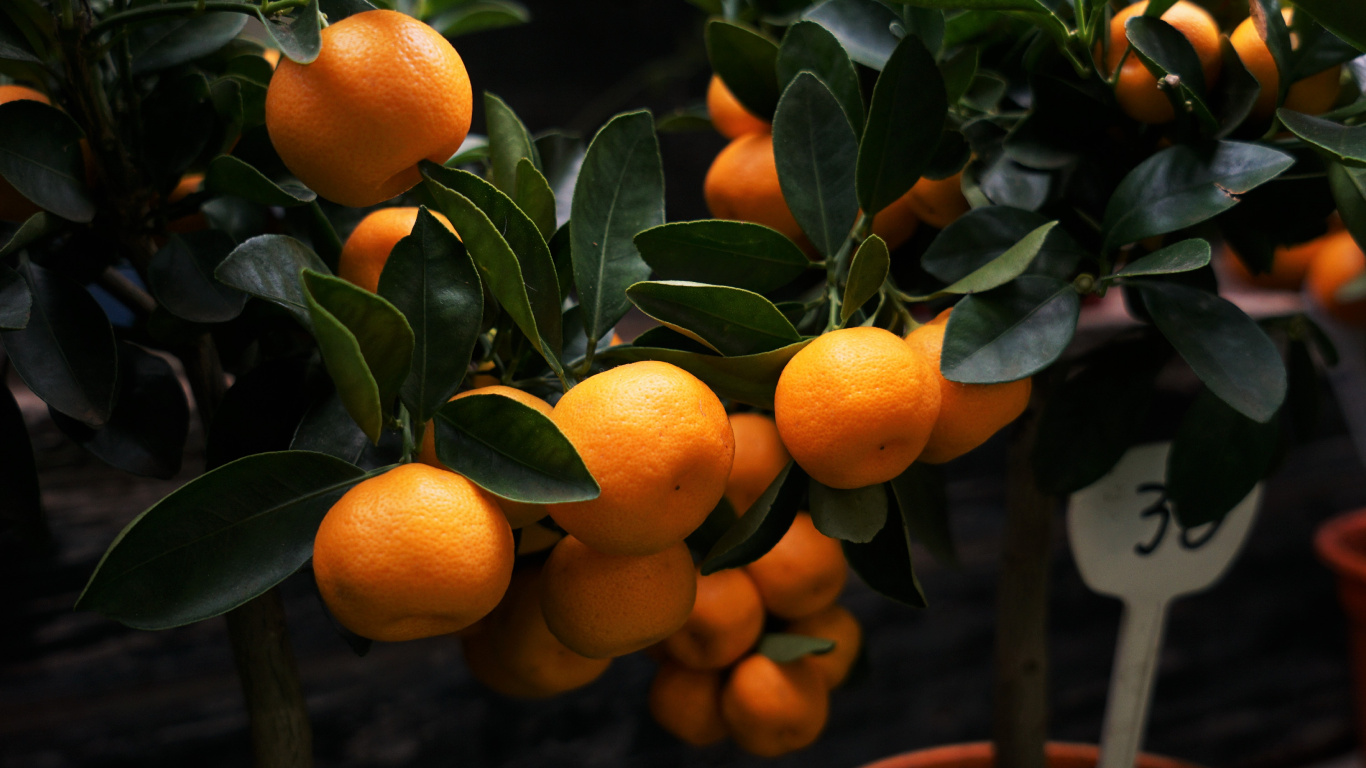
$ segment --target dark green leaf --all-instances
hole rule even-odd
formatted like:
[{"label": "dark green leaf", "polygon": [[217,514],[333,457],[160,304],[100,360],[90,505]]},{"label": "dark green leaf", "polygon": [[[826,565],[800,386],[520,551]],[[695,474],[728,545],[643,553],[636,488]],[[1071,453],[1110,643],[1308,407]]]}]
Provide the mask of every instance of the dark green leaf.
[{"label": "dark green leaf", "polygon": [[320,11],[325,14],[330,24],[334,24],[340,20],[355,14],[377,9],[377,6],[365,0],[320,0]]},{"label": "dark green leaf", "polygon": [[1038,372],[1056,360],[1071,340],[1080,311],[1080,299],[1071,285],[1051,277],[1025,275],[993,291],[966,297],[957,304],[946,328],[940,368],[946,378],[963,383],[995,383],[1018,380]]},{"label": "dark green leaf", "polygon": [[372,444],[369,438],[349,414],[338,394],[334,394],[319,400],[307,410],[295,431],[290,446],[290,450],[322,452],[369,470],[400,462],[402,453],[402,435],[396,430],[386,430],[379,445]]},{"label": "dark green leaf", "polygon": [[1344,223],[1358,245],[1366,242],[1366,169],[1350,167],[1340,163],[1328,163],[1327,174],[1332,196]]},{"label": "dark green leaf", "polygon": [[304,269],[326,274],[330,271],[312,250],[299,241],[285,235],[262,235],[252,238],[235,248],[213,273],[222,283],[284,307],[307,328],[312,328],[311,314],[307,304],[301,274]]},{"label": "dark green leaf", "polygon": [[907,35],[898,45],[886,64],[874,88],[867,124],[858,147],[857,168],[857,199],[866,214],[875,214],[904,195],[921,176],[934,156],[944,125],[948,104],[944,82],[933,56],[918,37]]},{"label": "dark green leaf", "polygon": [[786,534],[796,516],[807,482],[806,474],[793,462],[789,462],[763,493],[727,532],[716,543],[703,560],[700,569],[704,576],[725,569],[739,567],[755,561],[772,549]]},{"label": "dark green leaf", "polygon": [[799,21],[787,29],[780,46],[776,64],[779,90],[784,90],[801,71],[810,71],[829,87],[855,131],[862,130],[865,115],[862,94],[856,70],[848,55],[833,34],[817,23],[810,21]]},{"label": "dark green leaf", "polygon": [[817,22],[833,33],[855,62],[880,71],[898,44],[898,38],[891,32],[891,24],[901,22],[897,15],[886,6],[873,0],[827,0],[804,12],[803,17]]},{"label": "dark green leaf", "polygon": [[750,112],[764,120],[772,120],[781,91],[776,70],[779,47],[769,39],[747,27],[728,21],[713,19],[706,25],[706,42],[709,59],[713,70],[739,102]]},{"label": "dark green leaf", "polygon": [[135,27],[129,35],[129,47],[133,57],[132,74],[141,75],[172,67],[203,57],[220,49],[239,34],[248,22],[247,14],[234,12],[220,12],[179,18]]},{"label": "dark green leaf", "polygon": [[552,132],[537,136],[536,143],[542,158],[542,170],[555,196],[557,225],[563,227],[569,218],[574,191],[586,151],[586,146],[582,139],[576,135]]},{"label": "dark green leaf", "polygon": [[771,408],[778,378],[789,360],[810,341],[803,341],[769,352],[737,357],[726,357],[683,350],[626,345],[612,348],[601,353],[598,357],[605,361],[633,362],[639,360],[658,360],[677,365],[702,380],[720,397],[764,408]]},{"label": "dark green leaf", "polygon": [[532,220],[544,240],[548,241],[556,231],[556,200],[547,180],[528,159],[522,158],[517,163],[514,196],[517,206]]},{"label": "dark green leaf", "polygon": [[236,196],[261,205],[290,207],[306,204],[316,199],[316,194],[295,181],[274,182],[248,163],[232,155],[219,155],[210,163],[205,180],[206,188],[214,192]]},{"label": "dark green leaf", "polygon": [[1179,100],[1188,104],[1206,135],[1211,135],[1217,131],[1217,122],[1206,103],[1207,86],[1205,82],[1201,62],[1190,41],[1173,26],[1160,18],[1143,15],[1131,17],[1125,24],[1126,33],[1136,55],[1159,82],[1170,74],[1179,78],[1178,92]]},{"label": "dark green leaf", "polygon": [[40,211],[27,218],[0,249],[0,257],[14,253],[48,235],[58,231],[62,228],[62,220],[56,216]]},{"label": "dark green leaf", "polygon": [[219,230],[206,230],[171,236],[152,258],[148,270],[149,287],[159,303],[175,316],[192,322],[205,323],[225,322],[239,316],[249,298],[246,294],[219,281],[214,275],[216,269],[234,249],[233,239]]},{"label": "dark green leaf", "polygon": [[42,208],[68,220],[85,223],[94,217],[95,205],[86,191],[84,181],[84,163],[80,146],[82,131],[73,120],[62,111],[37,101],[19,100],[0,105],[0,169],[0,176],[26,198]]},{"label": "dark green leaf", "polygon": [[321,51],[321,18],[318,0],[309,0],[302,8],[295,9],[291,14],[266,16],[258,14],[264,23],[266,31],[284,56],[299,64],[311,64]]},{"label": "dark green leaf", "polygon": [[44,528],[40,492],[35,461],[22,412],[8,387],[0,386],[0,487],[4,488],[5,502],[0,505],[0,531],[16,530],[40,539]]},{"label": "dark green leaf", "polygon": [[1232,408],[1209,390],[1204,390],[1184,417],[1172,445],[1167,461],[1166,488],[1181,526],[1187,528],[1221,520],[1225,514],[1240,502],[1271,469],[1277,454],[1280,430],[1279,419],[1273,418],[1261,423],[1250,419]]},{"label": "dark green leaf", "polygon": [[502,99],[486,91],[484,98],[484,105],[488,130],[488,142],[492,183],[510,197],[515,197],[519,160],[526,158],[539,167],[539,156],[529,131],[511,108]]},{"label": "dark green leaf", "polygon": [[1053,221],[1044,224],[1030,232],[999,256],[937,292],[937,294],[974,294],[991,290],[1007,283],[1023,274],[1039,254],[1058,222]]},{"label": "dark green leaf", "polygon": [[904,4],[901,8],[902,22],[906,36],[914,36],[920,39],[937,60],[942,50],[946,29],[946,20],[944,10],[918,7]]},{"label": "dark green leaf", "polygon": [[1366,5],[1338,0],[1297,0],[1295,5],[1297,9],[1305,11],[1326,28],[1361,51],[1366,52]]},{"label": "dark green leaf", "polygon": [[888,508],[887,494],[881,484],[847,490],[830,488],[812,479],[809,485],[811,519],[818,530],[827,537],[858,543],[869,543],[886,524]]},{"label": "dark green leaf", "polygon": [[944,85],[948,104],[956,105],[967,92],[976,74],[979,62],[980,51],[975,46],[963,49],[939,63],[940,72]]},{"label": "dark green leaf", "polygon": [[[1032,231],[1048,223],[1044,216],[1030,211],[1002,206],[988,206],[969,211],[951,224],[933,240],[922,258],[922,266],[928,272],[946,283],[954,283],[989,263],[1014,246]],[[1049,275],[1061,279],[1070,279],[1080,261],[1089,254],[1062,227],[1053,229],[1029,268],[1029,272]]]},{"label": "dark green leaf", "polygon": [[397,243],[384,267],[379,284],[379,295],[390,302],[406,317],[414,338],[413,359],[400,393],[403,402],[418,421],[425,422],[456,392],[465,377],[480,330],[483,313],[483,293],[477,270],[460,241],[424,208],[420,210],[412,232]]},{"label": "dark green leaf", "polygon": [[955,565],[959,562],[949,524],[945,481],[939,468],[917,462],[890,482],[902,519],[911,538],[924,545],[938,561],[947,565]]},{"label": "dark green leaf", "polygon": [[357,467],[323,454],[293,451],[250,456],[198,477],[138,516],[119,534],[100,562],[77,603],[78,608],[95,610],[132,628],[161,629],[179,626],[222,614],[262,594],[300,568],[310,557],[317,528],[329,508],[364,476]]},{"label": "dark green leaf", "polygon": [[1206,240],[1191,238],[1162,248],[1130,263],[1111,277],[1133,277],[1151,275],[1173,274],[1187,272],[1202,268],[1210,263],[1211,251],[1210,244]]},{"label": "dark green leaf", "polygon": [[657,278],[665,280],[693,280],[745,289],[762,293],[784,286],[807,270],[811,262],[793,242],[777,231],[762,225],[746,222],[718,220],[702,220],[665,224],[642,231],[634,238],[638,250]]},{"label": "dark green leaf", "polygon": [[23,35],[18,29],[9,26],[8,21],[4,16],[0,14],[0,60],[4,60],[20,62],[41,63],[42,59],[33,53]]},{"label": "dark green leaf", "polygon": [[1265,145],[1219,140],[1209,147],[1201,149],[1182,144],[1159,151],[1130,171],[1118,186],[1106,209],[1104,225],[1106,250],[1112,250],[1124,244],[1192,226],[1236,205],[1241,195],[1281,174],[1295,162],[1290,155]]},{"label": "dark green leaf", "polygon": [[914,570],[910,549],[910,538],[903,514],[888,514],[884,526],[869,543],[842,542],[843,550],[850,566],[869,587],[894,600],[910,606],[922,608],[928,605],[922,589]]},{"label": "dark green leaf", "polygon": [[661,155],[650,112],[638,111],[615,116],[596,135],[588,148],[573,194],[571,224],[573,269],[588,338],[593,344],[609,335],[611,329],[630,307],[624,289],[649,277],[649,267],[641,258],[632,239],[641,231],[664,223],[664,182]]},{"label": "dark green leaf", "polygon": [[879,293],[888,275],[890,267],[890,255],[885,242],[876,235],[872,235],[861,244],[851,260],[841,306],[841,322],[846,323],[863,304]]},{"label": "dark green leaf", "polygon": [[505,498],[527,503],[561,503],[590,500],[599,496],[600,488],[570,442],[549,417],[524,404],[502,395],[468,395],[443,405],[436,413],[435,420],[437,455],[444,464],[489,491]]},{"label": "dark green leaf", "polygon": [[117,381],[117,349],[112,327],[104,312],[87,290],[56,273],[25,261],[18,269],[33,296],[29,321],[25,329],[0,332],[8,356],[25,384],[52,408],[93,427],[101,426],[110,418]]},{"label": "dark green leaf", "polygon": [[834,649],[836,644],[834,640],[790,633],[766,633],[761,637],[757,647],[757,652],[780,664],[794,662],[808,655],[817,655],[827,653]]},{"label": "dark green leaf", "polygon": [[1208,292],[1176,283],[1136,279],[1130,284],[1138,288],[1154,323],[1211,391],[1241,413],[1258,422],[1266,422],[1274,416],[1285,398],[1287,373],[1275,345],[1257,323],[1232,303]]},{"label": "dark green leaf", "polygon": [[643,312],[666,326],[705,344],[720,353],[729,356],[752,355],[772,351],[800,341],[801,335],[772,303],[759,294],[735,288],[678,281],[645,281],[630,286],[626,291],[628,298]]},{"label": "dark green leaf", "polygon": [[1219,122],[1218,138],[1224,138],[1240,126],[1250,114],[1262,89],[1260,83],[1241,60],[1226,36],[1220,40],[1222,63],[1219,87],[1211,97],[1211,105]]},{"label": "dark green leaf", "polygon": [[784,92],[774,117],[773,134],[775,158],[782,194],[797,222],[822,254],[832,257],[839,249],[859,212],[855,192],[854,166],[859,143],[833,95],[819,79],[805,71],[796,77]]},{"label": "dark green leaf", "polygon": [[712,549],[720,539],[739,519],[736,511],[728,500],[723,496],[701,525],[686,537],[685,541],[695,558],[700,560]]},{"label": "dark green leaf", "polygon": [[0,262],[0,330],[21,330],[28,325],[32,301],[32,296],[27,284],[19,274]]},{"label": "dark green leaf", "polygon": [[1276,114],[1284,126],[1305,141],[1325,151],[1341,161],[1366,163],[1366,126],[1348,126],[1285,109],[1279,109]]},{"label": "dark green leaf", "polygon": [[443,14],[432,20],[432,25],[440,30],[443,36],[450,38],[477,32],[514,26],[529,22],[531,18],[529,11],[521,4],[507,0],[473,0],[462,3],[450,12]]}]

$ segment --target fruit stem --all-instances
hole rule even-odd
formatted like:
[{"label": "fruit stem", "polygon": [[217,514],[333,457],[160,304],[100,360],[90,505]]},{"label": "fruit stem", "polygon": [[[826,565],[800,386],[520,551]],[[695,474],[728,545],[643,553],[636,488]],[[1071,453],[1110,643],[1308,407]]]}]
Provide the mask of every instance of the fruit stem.
[{"label": "fruit stem", "polygon": [[399,421],[401,425],[403,436],[403,442],[402,463],[411,463],[416,452],[417,441],[422,439],[422,435],[414,429],[414,420],[405,405],[399,404]]},{"label": "fruit stem", "polygon": [[847,265],[855,243],[862,241],[871,225],[872,218],[864,212],[860,211],[855,223],[834,256],[826,259],[827,285],[826,293],[829,309],[826,331],[830,331],[840,327],[840,312],[841,296],[839,288],[840,279],[847,274]]}]

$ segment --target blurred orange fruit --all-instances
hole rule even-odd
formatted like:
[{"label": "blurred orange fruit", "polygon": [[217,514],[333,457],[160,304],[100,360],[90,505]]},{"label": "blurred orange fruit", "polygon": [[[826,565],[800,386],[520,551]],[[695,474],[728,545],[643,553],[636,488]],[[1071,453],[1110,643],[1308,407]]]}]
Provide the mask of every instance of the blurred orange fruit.
[{"label": "blurred orange fruit", "polygon": [[[1280,83],[1280,73],[1266,43],[1259,34],[1253,18],[1249,17],[1237,26],[1229,38],[1243,64],[1259,82],[1261,88],[1251,114],[1258,119],[1268,119],[1275,111]],[[1291,84],[1284,105],[1288,109],[1312,115],[1320,114],[1331,108],[1336,101],[1340,91],[1340,65],[1336,65]],[[1282,9],[1282,16],[1288,24],[1293,18],[1292,9]]]},{"label": "blurred orange fruit", "polygon": [[704,179],[704,196],[709,210],[715,218],[758,223],[777,230],[810,253],[812,246],[791,212],[781,191],[774,154],[772,134],[766,132],[743,135],[733,141],[718,154]]},{"label": "blurred orange fruit", "polygon": [[847,581],[847,568],[840,542],[821,534],[815,527],[808,513],[798,514],[787,532],[773,549],[745,568],[757,587],[765,608],[777,617],[794,620],[820,612],[835,602]]},{"label": "blurred orange fruit", "polygon": [[1344,231],[1326,236],[1325,242],[1311,264],[1305,282],[1307,291],[1315,301],[1338,320],[1351,325],[1366,325],[1366,300],[1343,302],[1337,298],[1337,291],[1366,271],[1366,256],[1348,232]]},{"label": "blurred orange fruit", "polygon": [[1300,290],[1312,262],[1324,245],[1332,239],[1332,233],[1302,243],[1274,248],[1271,270],[1267,273],[1255,274],[1251,272],[1232,248],[1226,244],[1224,254],[1224,262],[1230,273],[1243,282],[1262,288],[1285,290]]},{"label": "blurred orange fruit", "polygon": [[[346,241],[339,256],[338,276],[373,293],[377,292],[383,269],[395,245],[403,238],[411,234],[416,222],[419,211],[419,207],[391,207],[376,210],[366,216],[359,222]],[[432,215],[454,234],[455,230],[446,217],[439,212],[431,211]]]},{"label": "blurred orange fruit", "polygon": [[771,131],[771,124],[748,111],[729,90],[719,76],[713,75],[710,81],[706,99],[708,111],[713,125],[719,133],[731,140],[747,134]]},{"label": "blurred orange fruit", "polygon": [[[1130,18],[1143,15],[1147,7],[1147,0],[1141,0],[1115,13],[1110,24],[1109,48],[1105,55],[1105,65],[1108,74],[1120,66],[1120,73],[1115,86],[1115,95],[1124,112],[1137,121],[1152,124],[1167,123],[1176,117],[1167,95],[1158,87],[1158,82],[1134,51],[1124,56],[1128,43],[1125,25]],[[1159,17],[1176,29],[1191,43],[1200,61],[1207,93],[1214,88],[1222,66],[1219,29],[1215,20],[1206,10],[1188,0],[1180,0]]]},{"label": "blurred orange fruit", "polygon": [[816,740],[826,725],[829,713],[828,691],[820,674],[814,667],[798,662],[780,664],[760,654],[753,654],[737,664],[722,690],[721,711],[730,735],[742,749],[761,757],[776,757],[808,746]]},{"label": "blurred orange fruit", "polygon": [[[175,203],[200,190],[206,176],[202,173],[190,173],[183,176],[172,191],[168,195],[166,199],[167,204]],[[167,231],[174,233],[183,233],[203,230],[208,228],[208,223],[202,212],[197,211],[171,221],[167,225]]]},{"label": "blurred orange fruit", "polygon": [[726,735],[726,726],[721,716],[720,704],[722,680],[720,672],[713,670],[693,670],[665,660],[660,666],[649,688],[648,706],[652,716],[662,728],[681,740],[696,747],[708,746],[724,739]]},{"label": "blurred orange fruit", "polygon": [[735,662],[757,643],[763,628],[765,612],[757,587],[743,569],[730,569],[698,577],[695,603],[684,625],[663,642],[664,649],[676,662],[693,669],[721,669]]},{"label": "blurred orange fruit", "polygon": [[961,171],[952,176],[938,180],[922,178],[901,198],[894,205],[902,205],[909,210],[920,220],[939,229],[944,229],[972,208],[962,192]]},{"label": "blurred orange fruit", "polygon": [[734,462],[726,485],[725,496],[737,513],[743,515],[775,479],[791,458],[780,439],[774,419],[764,414],[750,412],[729,415],[735,443]]},{"label": "blurred orange fruit", "polygon": [[827,686],[833,688],[841,684],[846,678],[860,650],[862,639],[862,630],[858,621],[849,611],[839,604],[833,604],[824,610],[790,623],[786,629],[788,633],[831,640],[836,646],[828,653],[803,656],[802,662],[816,669]]}]

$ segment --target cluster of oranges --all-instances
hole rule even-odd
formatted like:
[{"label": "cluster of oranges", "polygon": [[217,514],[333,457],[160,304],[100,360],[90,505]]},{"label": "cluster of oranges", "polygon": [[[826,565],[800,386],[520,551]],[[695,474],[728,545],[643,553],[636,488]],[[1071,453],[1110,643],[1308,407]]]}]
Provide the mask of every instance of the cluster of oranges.
[{"label": "cluster of oranges", "polygon": [[1224,263],[1228,272],[1241,282],[1263,289],[1297,291],[1303,288],[1311,299],[1331,315],[1343,323],[1359,326],[1366,325],[1366,300],[1344,300],[1338,297],[1340,289],[1366,273],[1366,255],[1343,225],[1340,218],[1335,215],[1329,219],[1329,233],[1302,243],[1275,248],[1270,271],[1258,274],[1250,272],[1233,249],[1226,249]]}]

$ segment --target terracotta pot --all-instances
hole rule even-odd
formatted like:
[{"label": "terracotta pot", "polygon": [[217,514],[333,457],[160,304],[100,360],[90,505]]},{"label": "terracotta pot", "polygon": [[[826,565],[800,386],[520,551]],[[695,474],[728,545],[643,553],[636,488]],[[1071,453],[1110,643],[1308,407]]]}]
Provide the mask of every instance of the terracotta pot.
[{"label": "terracotta pot", "polygon": [[1354,672],[1358,736],[1366,746],[1366,508],[1331,519],[1319,527],[1315,537],[1315,547],[1320,558],[1338,577],[1339,597],[1349,622],[1351,663]]},{"label": "terracotta pot", "polygon": [[[993,768],[993,746],[988,742],[973,743],[943,746],[889,757],[867,765],[862,768]],[[1045,745],[1049,768],[1094,768],[1098,758],[1098,748],[1094,745],[1057,742],[1051,742]],[[1164,757],[1141,754],[1136,763],[1137,768],[1198,768],[1193,764]]]}]

